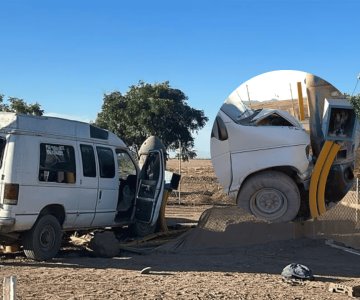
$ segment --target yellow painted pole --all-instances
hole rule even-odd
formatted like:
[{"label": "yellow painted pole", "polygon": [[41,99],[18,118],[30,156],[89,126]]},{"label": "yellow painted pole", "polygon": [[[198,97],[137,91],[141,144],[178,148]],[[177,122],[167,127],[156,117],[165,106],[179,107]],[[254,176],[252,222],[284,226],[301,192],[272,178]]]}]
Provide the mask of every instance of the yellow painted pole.
[{"label": "yellow painted pole", "polygon": [[326,212],[325,199],[325,189],[328,176],[331,167],[333,162],[335,159],[337,154],[340,149],[340,145],[336,143],[333,143],[324,165],[321,171],[319,182],[318,184],[317,197],[318,206],[319,214],[320,215]]},{"label": "yellow painted pole", "polygon": [[305,119],[304,114],[304,105],[302,91],[302,86],[301,82],[297,82],[298,97],[299,111],[299,120],[302,121]]},{"label": "yellow painted pole", "polygon": [[163,199],[160,210],[159,217],[159,226],[161,231],[166,232],[168,231],[168,229],[165,216],[165,212],[169,195],[170,195],[170,191],[166,189],[164,191]]},{"label": "yellow painted pole", "polygon": [[331,149],[331,147],[334,142],[332,141],[326,141],[322,148],[320,153],[313,170],[310,183],[309,194],[309,204],[311,216],[313,218],[315,218],[319,216],[317,201],[317,193],[319,178],[324,165],[326,159]]}]

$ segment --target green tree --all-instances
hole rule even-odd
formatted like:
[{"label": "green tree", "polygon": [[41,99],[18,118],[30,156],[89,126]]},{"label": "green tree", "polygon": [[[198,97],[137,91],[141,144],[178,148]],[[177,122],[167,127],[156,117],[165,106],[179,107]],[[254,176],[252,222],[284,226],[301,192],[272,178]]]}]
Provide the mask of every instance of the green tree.
[{"label": "green tree", "polygon": [[[178,147],[176,151],[177,152],[175,156],[178,160],[180,156],[183,161],[187,161],[196,157],[197,155],[196,150],[193,149],[191,145],[187,144],[181,144],[181,147],[177,146]],[[176,144],[179,145],[179,144],[180,143]]]},{"label": "green tree", "polygon": [[44,110],[41,109],[41,105],[37,103],[33,104],[28,104],[22,99],[14,97],[8,97],[7,102],[9,103],[4,103],[4,95],[0,95],[0,111],[10,112],[14,112],[22,114],[28,114],[40,116],[44,114]]},{"label": "green tree", "polygon": [[360,94],[357,94],[357,95],[350,97],[350,101],[354,109],[358,119],[360,119]]},{"label": "green tree", "polygon": [[104,95],[104,100],[101,112],[97,114],[96,124],[101,127],[109,130],[122,137],[127,144],[137,149],[148,136],[154,135],[159,137],[163,142],[166,148],[172,150],[177,149],[179,140],[190,149],[194,146],[194,137],[191,135],[203,128],[208,120],[203,111],[194,109],[187,104],[188,97],[181,90],[177,89],[171,88],[169,82],[165,82],[156,84],[149,84],[141,81],[136,85],[132,85],[124,95],[117,91]]}]

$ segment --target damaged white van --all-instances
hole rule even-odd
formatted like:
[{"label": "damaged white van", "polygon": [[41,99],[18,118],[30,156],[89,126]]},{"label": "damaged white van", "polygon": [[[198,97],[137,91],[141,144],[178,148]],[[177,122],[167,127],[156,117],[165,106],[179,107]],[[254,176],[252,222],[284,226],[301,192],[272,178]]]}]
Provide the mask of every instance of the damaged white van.
[{"label": "damaged white van", "polygon": [[[308,219],[314,216],[310,208],[310,200],[316,200],[316,205],[319,213],[320,205],[317,198],[321,194],[326,209],[330,209],[343,198],[352,187],[354,182],[354,164],[360,137],[359,130],[351,131],[357,126],[350,104],[334,86],[319,77],[309,73],[282,70],[263,74],[266,81],[255,81],[258,89],[264,88],[270,98],[274,90],[288,85],[289,78],[295,75],[305,83],[309,114],[309,134],[295,118],[285,111],[274,109],[253,109],[244,103],[241,96],[245,92],[249,98],[247,83],[240,86],[227,98],[217,114],[212,130],[211,139],[211,157],[215,172],[226,193],[234,199],[239,206],[259,218],[274,222],[282,222]],[[325,172],[323,166],[321,172],[323,183],[321,193],[309,190],[311,179],[316,186],[317,171],[313,177],[314,167],[320,159],[323,146],[327,140],[336,139],[340,147],[332,163],[328,166],[329,170]],[[334,108],[333,121],[328,120]],[[328,131],[332,127],[333,133],[329,136]],[[347,129],[350,135],[343,135]],[[327,157],[326,162],[332,161]]]},{"label": "damaged white van", "polygon": [[310,144],[310,138],[297,120],[285,111],[268,109],[252,110],[245,105],[236,93],[232,93],[221,107],[214,122],[211,137],[211,157],[215,172],[226,193],[236,201],[238,205],[257,217],[271,221],[280,222],[293,220],[298,214],[302,204],[306,205],[307,201],[301,197],[302,192],[308,189],[311,172],[311,160],[309,156]]},{"label": "damaged white van", "polygon": [[86,123],[51,117],[40,117],[0,112],[0,244],[5,245],[16,243],[21,244],[27,257],[38,260],[52,259],[57,253],[61,245],[63,231],[85,230],[92,228],[117,227],[126,224],[136,224],[135,228],[143,234],[152,230],[156,224],[163,197],[164,181],[164,153],[162,149],[156,149],[149,152],[141,171],[130,151],[123,141],[114,134]]}]

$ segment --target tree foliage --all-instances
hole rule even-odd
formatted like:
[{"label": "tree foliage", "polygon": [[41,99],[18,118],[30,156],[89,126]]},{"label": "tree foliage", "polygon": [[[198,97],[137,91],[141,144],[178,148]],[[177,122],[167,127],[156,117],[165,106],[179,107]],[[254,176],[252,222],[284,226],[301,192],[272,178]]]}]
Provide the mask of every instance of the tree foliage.
[{"label": "tree foliage", "polygon": [[184,161],[189,161],[187,160],[192,159],[196,158],[197,154],[196,150],[193,149],[191,145],[187,144],[182,144],[181,147],[177,148],[175,157],[178,159],[180,158]]},{"label": "tree foliage", "polygon": [[360,94],[357,94],[357,95],[350,97],[350,101],[353,107],[355,112],[358,119],[359,121],[360,119]]},{"label": "tree foliage", "polygon": [[118,90],[109,94],[105,94],[101,112],[97,114],[96,124],[117,134],[129,145],[138,149],[144,140],[148,137],[152,135],[158,136],[163,142],[167,149],[176,149],[179,141],[184,145],[190,148],[194,146],[194,139],[192,134],[203,128],[208,120],[203,111],[194,109],[187,104],[188,97],[181,90],[177,89],[171,88],[169,82],[165,82],[156,84],[149,84],[141,81],[136,85],[132,85],[126,93],[122,94]]},{"label": "tree foliage", "polygon": [[35,104],[28,104],[22,99],[14,97],[8,97],[7,102],[8,103],[4,103],[4,95],[0,95],[0,111],[10,112],[14,112],[22,114],[28,114],[40,116],[44,114],[44,110],[41,109],[41,105],[36,102]]}]

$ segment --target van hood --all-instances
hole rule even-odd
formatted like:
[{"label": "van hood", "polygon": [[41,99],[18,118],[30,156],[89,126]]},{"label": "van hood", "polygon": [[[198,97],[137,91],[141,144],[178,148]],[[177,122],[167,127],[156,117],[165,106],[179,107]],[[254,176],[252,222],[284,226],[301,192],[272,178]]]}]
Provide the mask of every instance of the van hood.
[{"label": "van hood", "polygon": [[[294,126],[299,128],[303,128],[300,122],[287,112],[282,110],[272,109],[262,109],[261,111],[254,116],[251,120],[252,123],[256,125],[277,125],[275,124],[271,124],[275,121],[272,119],[276,118],[278,122],[283,121],[282,124],[284,124],[284,121],[289,123],[288,126]],[[266,122],[268,121],[269,122],[272,118],[271,123]]]}]

